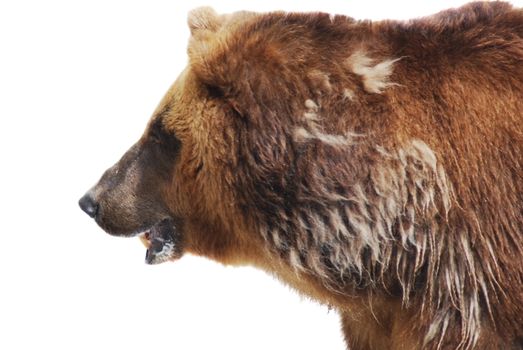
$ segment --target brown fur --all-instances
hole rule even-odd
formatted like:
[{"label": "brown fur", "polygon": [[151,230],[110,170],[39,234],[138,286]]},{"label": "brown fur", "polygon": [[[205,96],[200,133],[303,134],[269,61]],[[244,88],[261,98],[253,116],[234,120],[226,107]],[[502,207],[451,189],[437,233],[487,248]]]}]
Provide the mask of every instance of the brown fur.
[{"label": "brown fur", "polygon": [[[190,64],[162,101],[139,145],[141,158],[148,146],[154,124],[161,123],[163,138],[175,135],[181,146],[166,153],[171,161],[162,161],[170,176],[160,176],[160,204],[146,204],[179,220],[184,251],[208,257],[227,264],[249,264],[260,267],[305,294],[340,311],[344,334],[351,349],[523,349],[523,59],[523,11],[502,2],[478,2],[418,20],[371,22],[324,14],[247,13],[219,16],[209,9],[194,10],[188,18],[192,35],[188,49]],[[110,223],[122,211],[113,202],[122,200],[122,195],[107,195],[100,201],[100,223]],[[103,180],[91,193],[115,192]],[[126,233],[134,233],[141,226],[132,222]],[[140,172],[157,172],[155,164]],[[139,200],[145,191],[132,193]]]}]

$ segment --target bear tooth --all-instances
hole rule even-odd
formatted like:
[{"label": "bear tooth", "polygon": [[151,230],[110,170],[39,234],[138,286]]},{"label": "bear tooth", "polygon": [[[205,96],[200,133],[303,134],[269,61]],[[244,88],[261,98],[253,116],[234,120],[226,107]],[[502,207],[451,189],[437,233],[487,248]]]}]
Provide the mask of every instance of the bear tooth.
[{"label": "bear tooth", "polygon": [[150,248],[151,244],[150,240],[149,239],[150,235],[149,232],[144,232],[144,233],[139,235],[140,240],[144,246],[148,249]]}]

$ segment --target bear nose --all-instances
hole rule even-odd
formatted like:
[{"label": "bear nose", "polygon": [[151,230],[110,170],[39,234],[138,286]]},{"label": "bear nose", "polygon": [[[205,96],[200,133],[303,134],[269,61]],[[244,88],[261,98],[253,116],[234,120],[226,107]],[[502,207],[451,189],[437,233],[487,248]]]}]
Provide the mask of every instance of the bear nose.
[{"label": "bear nose", "polygon": [[82,197],[79,201],[79,204],[80,208],[92,218],[94,218],[96,215],[98,211],[99,205],[93,198],[90,194],[91,193],[88,193]]}]

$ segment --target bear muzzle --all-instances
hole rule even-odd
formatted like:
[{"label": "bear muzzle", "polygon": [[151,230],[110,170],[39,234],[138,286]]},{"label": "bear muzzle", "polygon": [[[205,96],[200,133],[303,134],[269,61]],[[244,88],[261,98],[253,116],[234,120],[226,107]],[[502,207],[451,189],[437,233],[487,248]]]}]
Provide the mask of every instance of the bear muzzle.
[{"label": "bear muzzle", "polygon": [[[124,235],[128,237],[138,236],[147,249],[145,260],[146,264],[159,264],[171,260],[179,259],[183,254],[182,242],[181,235],[178,228],[179,224],[176,224],[174,219],[170,217],[166,217],[156,222],[149,227],[138,232]],[[100,203],[92,196],[92,191],[88,191],[78,202],[81,209],[90,217],[94,219],[100,224]]]}]

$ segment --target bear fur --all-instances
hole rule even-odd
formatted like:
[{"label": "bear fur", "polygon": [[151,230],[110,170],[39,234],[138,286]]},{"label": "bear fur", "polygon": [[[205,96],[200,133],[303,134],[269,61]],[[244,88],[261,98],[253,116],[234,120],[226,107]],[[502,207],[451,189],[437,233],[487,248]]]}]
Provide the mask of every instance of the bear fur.
[{"label": "bear fur", "polygon": [[[412,21],[359,21],[339,15],[273,12],[265,14],[245,12],[219,16],[210,8],[199,8],[189,13],[189,64],[157,108],[142,138],[101,179],[79,203],[108,233],[130,237],[144,232],[146,245],[157,250],[149,262],[161,262],[179,257],[186,252],[205,256],[226,264],[249,264],[263,269],[307,296],[338,310],[349,349],[523,349],[523,11],[503,2],[477,2]],[[163,236],[155,236],[160,222]]]}]

